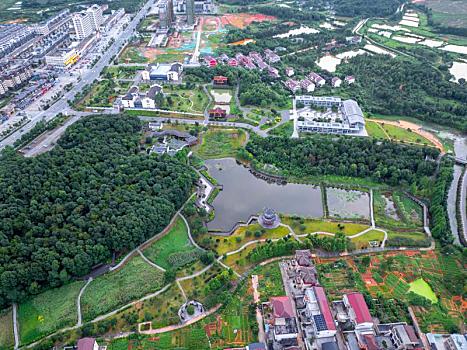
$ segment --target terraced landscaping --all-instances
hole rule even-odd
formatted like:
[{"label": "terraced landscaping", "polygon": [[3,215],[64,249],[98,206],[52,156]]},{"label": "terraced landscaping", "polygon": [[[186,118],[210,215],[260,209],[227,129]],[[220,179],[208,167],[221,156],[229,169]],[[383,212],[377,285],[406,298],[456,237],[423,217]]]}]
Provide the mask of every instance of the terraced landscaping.
[{"label": "terraced landscaping", "polygon": [[83,281],[77,281],[58,288],[52,289],[30,298],[25,302],[20,304],[18,310],[18,318],[20,325],[20,338],[22,344],[27,344],[32,342],[59,329],[76,324],[77,320],[77,308],[76,303],[79,292],[86,282]]},{"label": "terraced landscaping", "polygon": [[126,265],[119,270],[99,277],[90,283],[81,297],[83,319],[87,321],[113,310],[148,294],[153,293],[161,289],[163,285],[163,273],[159,270],[151,266],[140,257],[136,256],[131,259]]}]

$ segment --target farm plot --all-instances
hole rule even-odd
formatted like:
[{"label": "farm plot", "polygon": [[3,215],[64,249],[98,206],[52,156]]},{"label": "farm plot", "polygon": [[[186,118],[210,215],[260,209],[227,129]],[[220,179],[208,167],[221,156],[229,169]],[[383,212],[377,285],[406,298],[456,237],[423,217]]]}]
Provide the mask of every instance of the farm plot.
[{"label": "farm plot", "polygon": [[260,294],[261,301],[267,301],[270,297],[286,295],[285,294],[282,277],[278,261],[263,266],[260,266],[251,273],[253,274],[257,274],[259,278],[258,283],[258,291]]},{"label": "farm plot", "polygon": [[137,299],[161,289],[163,282],[163,273],[159,270],[146,263],[141,257],[137,256],[132,258],[124,267],[117,271],[103,275],[92,281],[83,294],[81,300],[83,316],[84,320],[90,320],[96,317],[126,304]]},{"label": "farm plot", "polygon": [[194,278],[189,279],[181,281],[180,284],[189,300],[196,300],[202,303],[205,301],[208,296],[206,287],[209,282],[214,278],[221,272],[225,270],[223,267],[218,264],[214,264],[211,268],[200,275]]},{"label": "farm plot", "polygon": [[201,251],[193,246],[189,240],[187,228],[183,220],[179,216],[173,226],[167,234],[161,238],[155,241],[143,251],[145,256],[156,264],[165,269],[174,268],[178,268],[192,263],[198,260],[200,255]]},{"label": "farm plot", "polygon": [[68,284],[59,288],[49,290],[33,297],[19,305],[18,311],[18,315],[20,326],[20,336],[22,344],[27,344],[36,340],[61,328],[73,325],[77,322],[77,312],[76,301],[80,290],[84,285],[85,281],[80,281]]},{"label": "farm plot", "polygon": [[14,344],[13,323],[12,312],[12,308],[0,312],[0,349],[8,349],[13,348]]}]

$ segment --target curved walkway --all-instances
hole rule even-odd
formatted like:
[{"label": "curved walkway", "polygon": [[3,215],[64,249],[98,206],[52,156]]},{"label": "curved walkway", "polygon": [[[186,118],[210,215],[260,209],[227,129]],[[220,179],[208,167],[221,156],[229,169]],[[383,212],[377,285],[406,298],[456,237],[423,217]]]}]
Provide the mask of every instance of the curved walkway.
[{"label": "curved walkway", "polygon": [[137,251],[141,257],[142,257],[144,261],[153,267],[158,269],[163,272],[164,272],[167,270],[149,260],[142,252],[140,249],[137,249]]},{"label": "curved walkway", "polygon": [[187,229],[188,237],[192,245],[199,249],[203,251],[205,251],[205,249],[199,246],[193,238],[191,234],[191,230],[187,220],[186,219],[180,211],[179,216],[181,217],[185,224]]},{"label": "curved walkway", "polygon": [[12,308],[13,323],[14,339],[14,349],[18,349],[19,347],[20,342],[19,335],[19,327],[17,319],[17,304],[15,303],[13,303]]},{"label": "curved walkway", "polygon": [[82,325],[82,321],[81,304],[80,305],[82,295],[89,284],[92,282],[93,278],[92,277],[88,279],[86,283],[81,289],[77,298],[77,310],[78,318],[76,326],[79,327]]}]

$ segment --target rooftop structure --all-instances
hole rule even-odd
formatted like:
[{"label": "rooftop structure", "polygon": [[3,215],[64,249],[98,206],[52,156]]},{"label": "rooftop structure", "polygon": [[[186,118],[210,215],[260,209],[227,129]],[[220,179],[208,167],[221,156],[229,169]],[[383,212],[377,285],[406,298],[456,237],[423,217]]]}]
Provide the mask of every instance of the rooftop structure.
[{"label": "rooftop structure", "polygon": [[298,329],[291,300],[288,296],[282,296],[278,297],[274,297],[270,298],[270,305],[272,309],[272,323],[274,338],[277,341],[288,339],[296,339],[298,334]]},{"label": "rooftop structure", "polygon": [[182,64],[178,63],[172,63],[170,64],[149,64],[146,69],[142,72],[142,76],[143,80],[151,80],[172,81],[176,81],[180,79],[183,68]]},{"label": "rooftop structure", "polygon": [[354,325],[356,329],[361,327],[361,329],[366,328],[373,329],[373,321],[367,305],[364,298],[362,294],[357,292],[353,293],[349,293],[344,295],[343,300],[345,306],[347,307],[350,319]]},{"label": "rooftop structure", "polygon": [[158,4],[159,15],[159,19],[160,27],[163,28],[171,28],[175,18],[174,16],[173,7],[173,1],[171,0],[161,0]]},{"label": "rooftop structure", "polygon": [[277,214],[273,209],[269,208],[265,208],[262,214],[259,216],[258,221],[262,227],[267,228],[275,228],[279,226],[280,222],[279,216]]},{"label": "rooftop structure", "polygon": [[306,316],[309,318],[314,330],[314,336],[317,338],[324,338],[333,337],[336,333],[336,328],[323,287],[316,286],[311,288],[307,288],[305,292],[305,298],[304,298],[306,306],[305,311]]},{"label": "rooftop structure", "polygon": [[77,350],[97,350],[100,348],[99,347],[95,339],[91,337],[85,337],[87,338],[82,338],[78,340],[77,346]]},{"label": "rooftop structure", "polygon": [[393,343],[397,349],[406,350],[422,349],[421,343],[416,334],[413,326],[407,325],[397,325],[391,328],[390,337]]},{"label": "rooftop structure", "polygon": [[194,25],[195,21],[195,7],[194,0],[186,0],[186,8],[187,24],[190,26]]}]

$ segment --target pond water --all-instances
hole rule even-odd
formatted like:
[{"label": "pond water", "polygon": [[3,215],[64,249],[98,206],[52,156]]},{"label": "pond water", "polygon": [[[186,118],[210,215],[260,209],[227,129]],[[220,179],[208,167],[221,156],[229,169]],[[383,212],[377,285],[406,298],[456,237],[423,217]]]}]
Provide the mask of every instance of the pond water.
[{"label": "pond water", "polygon": [[441,48],[441,50],[449,51],[452,52],[456,53],[465,54],[467,55],[467,46],[452,45],[450,44]]},{"label": "pond water", "polygon": [[382,196],[385,201],[385,214],[391,218],[399,221],[400,219],[397,213],[397,210],[394,203],[391,195],[389,194],[383,194],[383,196]]},{"label": "pond water", "polygon": [[453,62],[453,64],[449,71],[454,76],[454,80],[457,82],[458,80],[462,78],[467,79],[467,63],[465,62]]},{"label": "pond water", "polygon": [[342,218],[370,219],[370,203],[369,194],[365,192],[335,188],[326,188],[328,210],[331,217]]},{"label": "pond water", "polygon": [[378,54],[382,54],[389,55],[392,57],[393,57],[397,56],[395,54],[391,52],[381,48],[378,46],[371,44],[366,44],[364,47],[365,50]]},{"label": "pond water", "polygon": [[238,164],[231,158],[207,160],[206,165],[210,174],[223,186],[223,190],[217,195],[212,204],[215,210],[215,219],[208,223],[209,231],[229,232],[237,222],[246,222],[251,215],[258,214],[266,207],[270,207],[280,213],[308,217],[323,217],[323,212],[320,188],[310,185],[289,183],[285,185],[270,183],[256,177],[246,168]]},{"label": "pond water", "polygon": [[275,38],[286,38],[303,34],[314,34],[319,33],[319,30],[309,27],[305,26],[301,26],[300,28],[289,30],[288,32],[280,34],[273,36]]}]

